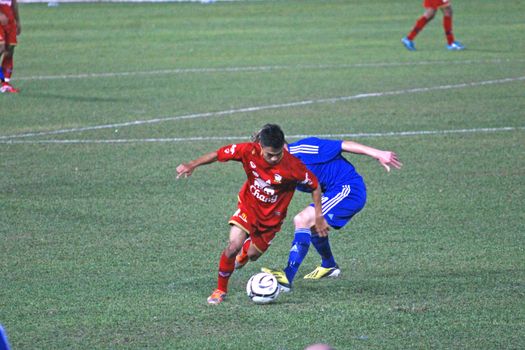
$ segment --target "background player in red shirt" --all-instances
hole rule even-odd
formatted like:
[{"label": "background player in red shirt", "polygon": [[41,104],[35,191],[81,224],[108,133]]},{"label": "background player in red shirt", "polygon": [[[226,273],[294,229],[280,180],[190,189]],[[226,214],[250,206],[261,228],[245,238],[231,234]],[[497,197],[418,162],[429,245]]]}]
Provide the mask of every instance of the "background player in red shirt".
[{"label": "background player in red shirt", "polygon": [[450,0],[424,0],[423,5],[425,12],[417,21],[411,32],[405,37],[401,39],[404,46],[411,51],[415,51],[416,49],[413,41],[417,35],[426,25],[429,22],[433,19],[438,9],[441,9],[443,13],[443,26],[447,41],[447,49],[453,51],[464,50],[464,46],[459,42],[455,40],[452,29],[452,8]]},{"label": "background player in red shirt", "polygon": [[0,90],[1,93],[17,93],[20,91],[12,87],[9,82],[12,74],[14,49],[17,44],[17,37],[21,32],[21,26],[18,8],[17,0],[0,0],[0,61],[3,74],[0,74],[1,83]]},{"label": "background player in red shirt", "polygon": [[209,304],[218,304],[222,302],[227,292],[229,278],[235,269],[235,260],[245,241],[250,237],[248,252],[249,259],[255,261],[266,251],[275,235],[279,231],[287,213],[287,209],[298,184],[309,187],[312,193],[316,215],[315,227],[320,234],[327,234],[328,227],[322,216],[321,201],[321,190],[318,185],[317,178],[306,167],[302,162],[293,156],[284,148],[285,142],[284,134],[279,126],[274,124],[267,124],[260,131],[253,142],[228,145],[187,163],[180,164],[177,168],[177,178],[190,176],[196,167],[217,161],[224,162],[232,160],[241,162],[247,176],[247,180],[243,185],[238,194],[239,201],[237,210],[229,220],[231,226],[228,245],[221,254],[219,267],[217,288],[207,300]]}]

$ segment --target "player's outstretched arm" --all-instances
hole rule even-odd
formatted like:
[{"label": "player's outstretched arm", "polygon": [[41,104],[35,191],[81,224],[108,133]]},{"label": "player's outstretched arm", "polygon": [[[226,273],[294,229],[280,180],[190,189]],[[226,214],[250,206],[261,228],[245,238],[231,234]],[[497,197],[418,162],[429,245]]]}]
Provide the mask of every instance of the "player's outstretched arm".
[{"label": "player's outstretched arm", "polygon": [[218,155],[216,151],[209,153],[187,163],[183,163],[176,167],[177,175],[177,179],[181,177],[186,177],[191,176],[195,168],[199,166],[215,162],[217,159]]},{"label": "player's outstretched arm", "polygon": [[343,141],[342,146],[343,151],[357,154],[361,154],[369,156],[375,158],[389,173],[391,166],[399,170],[402,166],[402,163],[398,159],[397,153],[390,151],[385,151],[377,149],[351,141]]}]

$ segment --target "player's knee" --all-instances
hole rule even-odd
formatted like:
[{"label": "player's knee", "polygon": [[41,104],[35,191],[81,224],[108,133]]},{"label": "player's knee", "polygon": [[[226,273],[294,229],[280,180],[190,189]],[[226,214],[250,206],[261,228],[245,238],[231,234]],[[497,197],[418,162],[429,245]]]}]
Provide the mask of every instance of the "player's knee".
[{"label": "player's knee", "polygon": [[310,227],[313,225],[313,221],[308,215],[303,212],[301,212],[294,217],[293,221],[296,228],[298,227],[301,228]]},{"label": "player's knee", "polygon": [[424,14],[425,18],[426,16],[427,21],[430,21],[435,17],[436,11],[432,9],[427,9]]},{"label": "player's knee", "polygon": [[295,215],[293,219],[294,225],[296,227],[302,227],[302,222],[303,222],[301,217],[300,214],[296,214],[298,215]]},{"label": "player's knee", "polygon": [[240,244],[240,245],[235,242],[230,242],[226,248],[224,252],[227,258],[232,258],[236,256],[240,251],[242,247],[242,244]]},{"label": "player's knee", "polygon": [[2,45],[2,48],[0,48],[0,55],[3,54],[5,58],[12,58],[14,53],[14,46],[10,46]]}]

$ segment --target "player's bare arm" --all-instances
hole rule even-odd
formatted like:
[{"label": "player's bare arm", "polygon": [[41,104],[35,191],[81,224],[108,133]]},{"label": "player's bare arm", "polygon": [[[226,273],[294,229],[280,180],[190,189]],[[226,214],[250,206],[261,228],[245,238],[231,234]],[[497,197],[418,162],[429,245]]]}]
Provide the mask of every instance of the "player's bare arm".
[{"label": "player's bare arm", "polygon": [[322,202],[321,204],[322,193],[319,185],[312,193],[312,197],[314,205],[315,213],[315,230],[319,236],[324,237],[328,235],[329,227],[326,221],[323,216],[322,211]]},{"label": "player's bare arm", "polygon": [[356,142],[350,141],[343,141],[342,147],[343,151],[357,154],[361,154],[369,156],[374,158],[389,172],[392,167],[399,169],[402,167],[402,163],[400,162],[396,153],[391,151],[384,151],[360,144]]},{"label": "player's bare arm", "polygon": [[181,177],[186,177],[191,176],[195,168],[199,166],[211,163],[217,161],[217,156],[218,156],[216,151],[209,153],[187,163],[183,163],[176,167],[177,175],[177,179]]}]

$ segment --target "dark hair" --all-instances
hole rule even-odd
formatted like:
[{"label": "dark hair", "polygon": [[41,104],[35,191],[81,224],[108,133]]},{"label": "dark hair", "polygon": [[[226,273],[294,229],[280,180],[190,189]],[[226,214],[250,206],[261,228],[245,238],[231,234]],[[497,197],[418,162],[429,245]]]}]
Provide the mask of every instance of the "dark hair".
[{"label": "dark hair", "polygon": [[253,138],[255,142],[260,142],[261,146],[266,147],[271,147],[275,149],[280,149],[284,147],[285,142],[285,138],[284,134],[282,130],[279,125],[273,124],[265,124],[262,128]]}]

